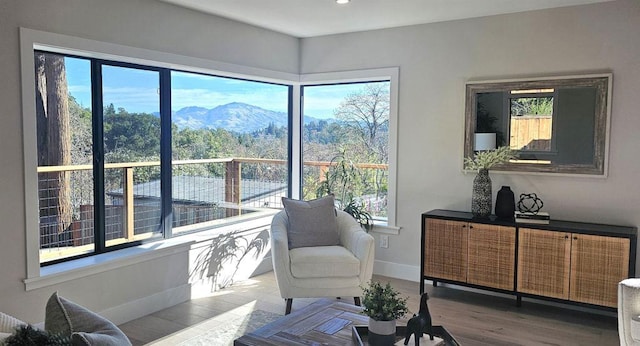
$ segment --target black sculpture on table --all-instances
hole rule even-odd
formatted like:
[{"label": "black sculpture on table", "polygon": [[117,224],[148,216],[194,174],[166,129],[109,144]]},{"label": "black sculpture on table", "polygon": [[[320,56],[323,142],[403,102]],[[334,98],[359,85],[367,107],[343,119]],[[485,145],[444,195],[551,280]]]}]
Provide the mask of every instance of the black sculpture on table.
[{"label": "black sculpture on table", "polygon": [[423,335],[426,328],[426,333],[430,336],[430,340],[434,340],[432,328],[432,322],[430,314],[427,305],[428,295],[426,292],[421,296],[420,305],[420,309],[418,315],[414,315],[407,323],[406,334],[404,345],[407,345],[412,334],[414,335],[415,342],[415,346],[419,346],[420,339]]}]

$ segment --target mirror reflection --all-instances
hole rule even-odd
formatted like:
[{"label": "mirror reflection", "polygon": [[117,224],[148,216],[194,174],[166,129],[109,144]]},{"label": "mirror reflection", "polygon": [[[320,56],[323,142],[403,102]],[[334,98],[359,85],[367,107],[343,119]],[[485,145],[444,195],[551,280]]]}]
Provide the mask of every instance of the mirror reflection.
[{"label": "mirror reflection", "polygon": [[606,175],[605,159],[611,74],[573,77],[567,77],[548,79],[471,82],[466,85],[466,124],[465,157],[473,156],[474,151],[494,149],[499,146],[508,146],[517,153],[517,159],[496,169],[501,170],[599,175]]}]

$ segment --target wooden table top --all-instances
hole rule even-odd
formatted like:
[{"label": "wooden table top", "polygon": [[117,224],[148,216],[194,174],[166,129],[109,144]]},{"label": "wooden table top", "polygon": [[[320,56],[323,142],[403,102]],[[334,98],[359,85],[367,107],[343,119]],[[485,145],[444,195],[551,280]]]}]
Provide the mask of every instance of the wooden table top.
[{"label": "wooden table top", "polygon": [[367,325],[368,317],[360,313],[361,307],[346,303],[327,300],[320,300],[308,306],[283,317],[235,340],[233,346],[274,345],[353,345],[351,329],[352,325]]}]

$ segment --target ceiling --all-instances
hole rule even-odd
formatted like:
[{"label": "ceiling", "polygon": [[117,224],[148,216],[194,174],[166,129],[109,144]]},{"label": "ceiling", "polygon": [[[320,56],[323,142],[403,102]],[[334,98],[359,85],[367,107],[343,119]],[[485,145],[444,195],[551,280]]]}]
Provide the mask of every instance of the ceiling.
[{"label": "ceiling", "polygon": [[613,0],[353,0],[345,5],[339,5],[333,0],[160,0],[207,13],[224,17],[298,37],[309,37],[403,26],[501,14],[602,2]]}]

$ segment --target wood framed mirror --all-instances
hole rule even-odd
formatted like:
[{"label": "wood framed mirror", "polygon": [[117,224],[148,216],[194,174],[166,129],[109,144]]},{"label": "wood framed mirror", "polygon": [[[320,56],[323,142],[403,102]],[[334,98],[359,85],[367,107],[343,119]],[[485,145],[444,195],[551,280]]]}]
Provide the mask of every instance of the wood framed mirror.
[{"label": "wood framed mirror", "polygon": [[612,74],[594,74],[590,75],[487,81],[470,81],[466,85],[465,126],[464,157],[473,157],[475,150],[485,150],[501,146],[510,146],[516,153],[517,159],[495,167],[491,170],[605,176],[607,172],[607,160]]}]

